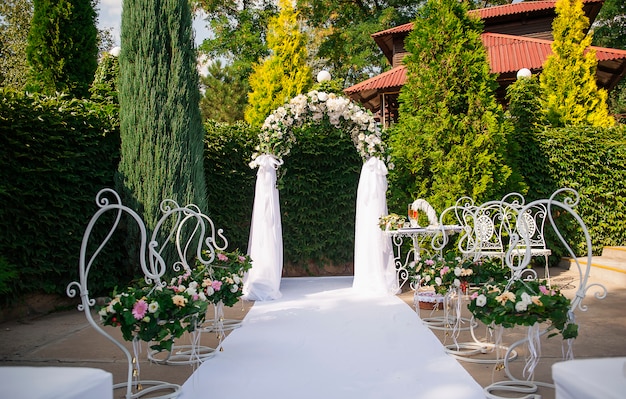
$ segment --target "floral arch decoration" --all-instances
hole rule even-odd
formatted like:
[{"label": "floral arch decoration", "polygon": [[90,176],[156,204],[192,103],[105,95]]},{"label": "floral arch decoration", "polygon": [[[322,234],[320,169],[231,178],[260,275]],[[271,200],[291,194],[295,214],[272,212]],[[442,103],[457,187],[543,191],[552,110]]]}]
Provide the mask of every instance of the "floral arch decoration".
[{"label": "floral arch decoration", "polygon": [[290,102],[278,108],[266,118],[259,134],[259,144],[255,149],[250,166],[254,168],[259,165],[254,161],[262,154],[270,154],[279,160],[288,155],[296,140],[294,129],[310,124],[319,124],[327,114],[330,123],[335,127],[349,133],[355,147],[364,162],[374,156],[386,162],[387,149],[382,139],[380,126],[370,111],[352,102],[348,98],[325,92],[312,91],[306,94],[301,94],[291,99]]}]

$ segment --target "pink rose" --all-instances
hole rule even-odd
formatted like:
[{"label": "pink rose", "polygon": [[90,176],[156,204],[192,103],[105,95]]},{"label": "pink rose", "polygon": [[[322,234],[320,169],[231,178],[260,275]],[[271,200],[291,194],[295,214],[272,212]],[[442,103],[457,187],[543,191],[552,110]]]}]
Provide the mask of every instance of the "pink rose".
[{"label": "pink rose", "polygon": [[228,256],[223,254],[224,253],[218,253],[218,255],[217,256],[220,261],[228,261]]},{"label": "pink rose", "polygon": [[221,289],[222,283],[221,281],[215,280],[211,283],[212,288],[216,291],[219,291]]}]

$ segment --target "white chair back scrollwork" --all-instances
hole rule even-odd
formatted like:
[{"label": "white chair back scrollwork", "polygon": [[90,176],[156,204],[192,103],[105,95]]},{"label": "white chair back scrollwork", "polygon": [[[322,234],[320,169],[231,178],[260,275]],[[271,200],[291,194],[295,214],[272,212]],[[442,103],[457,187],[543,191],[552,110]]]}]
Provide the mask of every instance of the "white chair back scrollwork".
[{"label": "white chair back scrollwork", "polygon": [[[81,296],[78,311],[83,311],[90,325],[114,344],[124,353],[128,364],[127,381],[114,385],[114,389],[126,389],[125,399],[129,399],[148,395],[152,398],[176,398],[181,386],[161,381],[142,380],[138,378],[138,360],[135,353],[131,354],[124,344],[108,333],[92,316],[92,308],[96,303],[95,299],[90,297],[89,284],[89,274],[98,256],[110,241],[124,215],[130,217],[137,225],[139,232],[140,252],[138,261],[146,283],[155,287],[163,287],[167,284],[163,279],[169,267],[174,271],[191,270],[190,262],[198,261],[206,265],[212,264],[216,250],[224,250],[228,244],[221,229],[216,230],[212,221],[209,217],[201,213],[196,205],[181,207],[173,200],[164,200],[161,204],[162,215],[151,234],[151,241],[147,240],[147,229],[141,217],[133,210],[122,204],[120,197],[113,189],[102,189],[96,196],[97,210],[89,222],[83,235],[79,260],[79,281],[74,281],[68,284],[66,292],[69,297]],[[94,239],[92,233],[97,223],[112,220],[112,224],[104,238],[97,246],[90,241]],[[193,363],[203,360],[203,348],[192,344],[193,347],[187,348],[188,363]],[[164,257],[165,247],[174,245],[177,258],[172,265],[168,265]],[[133,346],[136,350],[138,343],[135,339]],[[112,219],[104,216],[111,215]]]},{"label": "white chair back scrollwork", "polygon": [[[591,239],[586,225],[575,209],[579,202],[580,196],[574,189],[563,188],[554,192],[550,198],[533,201],[519,208],[518,227],[516,231],[512,233],[510,243],[505,258],[505,262],[512,271],[512,277],[508,285],[519,279],[527,280],[536,276],[528,276],[528,267],[533,256],[533,241],[532,227],[538,228],[532,224],[538,220],[524,215],[532,215],[538,212],[544,212],[540,217],[548,221],[550,226],[570,256],[575,260],[575,264],[578,271],[577,288],[569,307],[568,319],[573,321],[575,310],[587,311],[587,307],[581,303],[591,289],[595,290],[594,296],[599,299],[606,297],[607,291],[603,285],[597,283],[589,284],[589,276],[592,259],[592,248]],[[537,346],[534,340],[553,331],[554,326],[549,324],[545,327],[540,327],[534,339],[530,333],[525,337],[509,346],[503,359],[504,369],[510,381],[495,382],[484,389],[488,398],[501,398],[494,393],[501,391],[524,393],[535,392],[538,386],[555,387],[552,383],[536,381],[532,378],[519,378],[512,373],[509,363],[512,358],[511,354],[522,345]],[[554,213],[558,213],[560,218],[569,217],[578,225],[584,234],[587,253],[585,263],[581,264],[568,241],[562,234],[554,219]],[[568,339],[569,348],[566,354],[566,360],[573,359],[572,339]],[[539,361],[540,350],[535,353],[536,359],[532,359],[532,352],[524,371],[529,370],[528,363]],[[532,371],[535,366],[531,366],[529,376],[534,377]],[[521,260],[516,259],[521,256]]]}]

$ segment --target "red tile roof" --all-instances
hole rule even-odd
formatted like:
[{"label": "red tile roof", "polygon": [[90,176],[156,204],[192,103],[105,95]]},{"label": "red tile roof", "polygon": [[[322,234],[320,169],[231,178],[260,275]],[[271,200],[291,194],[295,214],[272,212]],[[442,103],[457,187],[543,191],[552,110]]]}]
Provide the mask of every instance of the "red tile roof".
[{"label": "red tile roof", "polygon": [[[491,72],[497,74],[514,73],[523,68],[527,68],[536,71],[540,70],[547,57],[552,53],[551,46],[551,41],[526,37],[492,33],[482,33],[481,38],[487,51]],[[406,82],[406,67],[402,65],[343,90],[348,95],[363,91],[393,89],[400,87]],[[606,48],[591,46],[595,51],[598,62],[620,60],[626,60],[626,50]]]},{"label": "red tile roof", "polygon": [[[554,9],[556,1],[523,1],[517,3],[478,9],[468,11],[468,14],[473,15],[477,15],[481,20],[509,15],[521,14],[531,12]],[[401,25],[375,33],[371,35],[374,38],[391,34],[403,33],[410,32],[413,28],[413,22],[412,22]],[[602,4],[605,0],[583,0],[584,5],[585,4],[597,3]]]},{"label": "red tile roof", "polygon": [[364,91],[394,88],[403,86],[406,81],[406,67],[402,65],[391,69],[376,76],[359,83],[344,90],[347,94]]}]

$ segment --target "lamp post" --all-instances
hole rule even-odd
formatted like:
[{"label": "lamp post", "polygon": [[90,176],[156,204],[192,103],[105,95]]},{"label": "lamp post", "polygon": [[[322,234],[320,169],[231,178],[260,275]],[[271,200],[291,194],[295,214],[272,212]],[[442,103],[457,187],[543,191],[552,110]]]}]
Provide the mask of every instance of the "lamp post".
[{"label": "lamp post", "polygon": [[329,72],[325,70],[321,70],[317,75],[317,79],[318,83],[320,83],[331,80],[331,76]]},{"label": "lamp post", "polygon": [[526,78],[528,78],[532,76],[532,72],[527,68],[521,68],[517,73],[517,79]]}]

